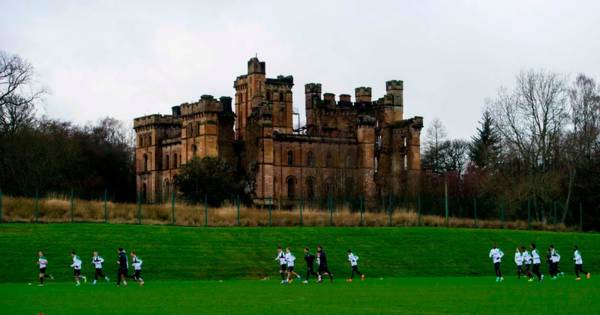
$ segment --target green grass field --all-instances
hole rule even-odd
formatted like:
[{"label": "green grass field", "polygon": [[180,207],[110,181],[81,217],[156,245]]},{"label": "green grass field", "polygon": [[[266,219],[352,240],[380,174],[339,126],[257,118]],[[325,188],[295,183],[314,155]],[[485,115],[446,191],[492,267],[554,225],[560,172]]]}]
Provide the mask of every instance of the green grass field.
[{"label": "green grass field", "polygon": [[[81,224],[32,225],[28,224],[3,224],[0,230],[0,314],[123,314],[260,313],[411,313],[415,314],[468,313],[600,313],[600,284],[594,275],[591,280],[574,281],[571,259],[571,246],[576,243],[582,250],[586,268],[594,274],[600,268],[600,234],[433,228],[196,228],[160,226]],[[69,250],[76,249],[84,261],[83,273],[91,277],[93,269],[89,261],[92,250],[98,249],[106,260],[105,270],[113,279],[116,271],[116,250],[118,246],[137,251],[144,261],[143,274],[147,285],[115,288],[113,283],[75,287],[71,281]],[[335,283],[279,285],[275,249],[278,244],[292,247],[298,257],[297,270],[304,271],[301,249],[305,246],[323,245],[328,253],[331,268],[337,278]],[[543,252],[551,243],[556,245],[563,257],[560,268],[568,274],[559,280],[529,283],[515,278],[512,257],[515,246],[535,241]],[[344,252],[351,247],[360,258],[361,270],[367,274],[367,281],[348,283],[342,280],[349,274]],[[495,240],[506,254],[503,264],[506,282],[495,283],[492,265],[486,254]],[[35,286],[37,279],[36,252],[39,248],[44,250],[50,263],[48,269],[56,278],[44,287]]]}]

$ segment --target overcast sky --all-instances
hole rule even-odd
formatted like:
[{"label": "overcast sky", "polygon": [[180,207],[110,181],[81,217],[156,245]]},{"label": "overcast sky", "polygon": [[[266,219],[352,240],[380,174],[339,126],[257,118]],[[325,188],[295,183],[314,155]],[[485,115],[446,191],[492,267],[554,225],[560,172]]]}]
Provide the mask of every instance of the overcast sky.
[{"label": "overcast sky", "polygon": [[246,73],[246,61],[255,54],[267,63],[267,77],[290,73],[294,78],[294,106],[304,114],[304,83],[322,82],[324,92],[353,94],[356,86],[372,86],[374,100],[385,93],[385,80],[400,79],[405,82],[405,117],[424,116],[426,125],[434,116],[441,119],[452,137],[468,138],[474,133],[485,99],[494,96],[499,86],[512,86],[516,73],[527,68],[544,69],[574,75],[582,71],[595,78],[600,77],[600,1],[240,1],[28,1],[0,0],[0,50],[18,54],[32,63],[38,72],[37,80],[51,91],[43,106],[43,113],[49,116],[84,123],[106,116],[112,116],[131,124],[132,118],[153,113],[168,113],[173,105],[197,100],[203,94],[234,96],[233,81],[237,75]]}]

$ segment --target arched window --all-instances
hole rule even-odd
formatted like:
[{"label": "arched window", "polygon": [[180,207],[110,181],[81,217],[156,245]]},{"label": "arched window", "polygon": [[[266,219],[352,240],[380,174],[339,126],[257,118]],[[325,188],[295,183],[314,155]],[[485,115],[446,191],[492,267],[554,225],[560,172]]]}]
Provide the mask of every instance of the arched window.
[{"label": "arched window", "polygon": [[166,155],[165,160],[164,169],[168,169],[170,168],[169,155]]},{"label": "arched window", "polygon": [[315,184],[313,177],[308,177],[306,180],[306,194],[308,199],[314,199],[315,195],[314,183]]},{"label": "arched window", "polygon": [[148,158],[147,154],[144,154],[143,157],[143,170],[144,172],[148,171]]},{"label": "arched window", "polygon": [[325,166],[328,167],[332,167],[332,156],[330,152],[327,152],[325,162]]},{"label": "arched window", "polygon": [[311,150],[307,154],[307,166],[312,167],[316,166],[315,165],[314,156]]},{"label": "arched window", "polygon": [[177,168],[178,166],[178,157],[176,153],[173,156],[173,168]]},{"label": "arched window", "polygon": [[291,176],[289,177],[288,177],[286,181],[287,183],[287,196],[290,200],[291,199],[295,198],[295,187],[296,181],[295,177]]},{"label": "arched window", "polygon": [[292,166],[293,164],[293,151],[289,150],[287,153],[287,164],[288,166]]},{"label": "arched window", "polygon": [[280,92],[279,95],[279,101],[282,102],[284,101],[284,92]]},{"label": "arched window", "polygon": [[197,153],[197,146],[194,144],[192,144],[192,157],[195,157]]}]

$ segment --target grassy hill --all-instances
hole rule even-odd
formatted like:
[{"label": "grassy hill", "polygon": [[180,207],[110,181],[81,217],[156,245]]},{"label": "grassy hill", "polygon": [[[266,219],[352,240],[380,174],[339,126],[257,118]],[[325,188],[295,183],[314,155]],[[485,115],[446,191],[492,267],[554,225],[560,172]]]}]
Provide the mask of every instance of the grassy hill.
[{"label": "grassy hill", "polygon": [[[35,263],[37,249],[44,250],[50,263],[49,270],[58,280],[71,280],[69,251],[75,249],[84,261],[84,274],[92,275],[92,267],[89,262],[92,250],[99,250],[106,260],[105,270],[112,278],[116,272],[116,248],[123,247],[128,251],[136,250],[144,261],[144,274],[146,279],[188,279],[258,279],[266,276],[277,277],[277,264],[274,260],[276,245],[291,246],[298,259],[298,270],[303,271],[302,248],[307,245],[314,251],[317,244],[323,245],[329,256],[331,270],[339,277],[346,277],[348,273],[345,252],[351,247],[359,257],[360,268],[370,277],[473,276],[493,276],[493,267],[487,255],[492,242],[496,241],[506,254],[503,266],[504,273],[513,274],[514,266],[512,256],[517,245],[536,242],[542,252],[553,243],[563,256],[561,267],[565,272],[572,273],[572,244],[578,244],[584,257],[585,267],[593,272],[600,269],[600,235],[594,234],[434,228],[208,228],[174,227],[168,226],[85,224],[1,224],[0,229],[0,261],[0,282],[35,281],[37,267]],[[543,265],[544,273],[548,269]]]}]

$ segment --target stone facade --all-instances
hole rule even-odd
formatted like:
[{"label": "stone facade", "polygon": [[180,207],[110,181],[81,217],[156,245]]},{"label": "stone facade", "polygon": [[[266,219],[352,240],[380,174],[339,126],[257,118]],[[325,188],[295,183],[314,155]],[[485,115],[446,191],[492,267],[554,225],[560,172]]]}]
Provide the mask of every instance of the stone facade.
[{"label": "stone facade", "polygon": [[232,110],[232,99],[228,97],[218,99],[205,95],[197,102],[173,107],[171,115],[150,115],[134,119],[134,127],[137,136],[136,157],[137,189],[145,200],[160,201],[173,192],[173,180],[182,164],[194,157],[221,157],[232,165],[242,169],[250,179],[249,188],[255,203],[294,201],[299,198],[316,199],[331,196],[364,196],[367,200],[389,195],[414,195],[420,187],[420,133],[423,126],[423,117],[403,118],[403,82],[395,80],[386,82],[386,95],[373,102],[370,87],[356,87],[354,103],[349,94],[341,94],[337,102],[333,93],[322,93],[321,83],[310,83],[305,85],[306,126],[295,130],[293,126],[293,101],[292,88],[294,84],[292,76],[266,77],[266,64],[253,57],[248,62],[248,73],[237,77],[234,82],[235,94],[235,115]]}]

